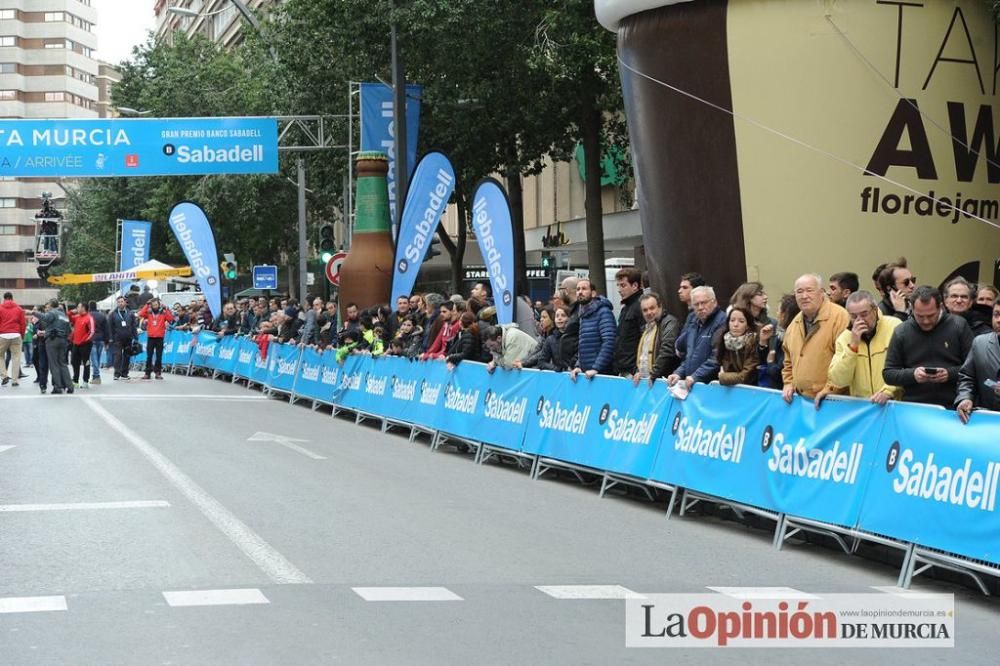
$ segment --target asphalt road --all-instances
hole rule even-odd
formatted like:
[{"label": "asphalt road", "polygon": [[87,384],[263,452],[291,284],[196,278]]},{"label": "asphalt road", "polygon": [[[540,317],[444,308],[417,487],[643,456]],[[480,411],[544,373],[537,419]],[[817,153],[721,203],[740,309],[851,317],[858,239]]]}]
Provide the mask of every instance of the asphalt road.
[{"label": "asphalt road", "polygon": [[845,662],[891,664],[997,664],[994,638],[999,606],[970,589],[918,578],[916,589],[956,594],[956,647],[936,650],[626,650],[623,593],[715,593],[711,587],[786,587],[806,593],[873,593],[896,582],[896,568],[805,543],[774,551],[770,533],[711,516],[664,519],[665,504],[599,496],[594,488],[562,480],[533,480],[511,465],[474,465],[469,456],[429,451],[427,444],[297,406],[219,381],[168,375],[164,382],[112,382],[69,396],[40,396],[30,380],[0,389],[0,664],[603,664],[634,663],[839,664]]}]

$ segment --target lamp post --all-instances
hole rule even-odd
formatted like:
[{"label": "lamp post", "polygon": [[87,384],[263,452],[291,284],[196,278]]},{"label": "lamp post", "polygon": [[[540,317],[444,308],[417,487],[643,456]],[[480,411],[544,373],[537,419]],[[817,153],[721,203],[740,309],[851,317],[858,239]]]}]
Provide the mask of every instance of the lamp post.
[{"label": "lamp post", "polygon": [[[394,168],[396,212],[395,218],[392,222],[394,230],[398,233],[408,186],[407,149],[406,98],[406,86],[405,73],[399,47],[397,21],[394,16],[391,25],[391,55],[392,81],[394,97],[394,141],[395,159]],[[396,2],[392,0],[390,9],[395,10]]]}]

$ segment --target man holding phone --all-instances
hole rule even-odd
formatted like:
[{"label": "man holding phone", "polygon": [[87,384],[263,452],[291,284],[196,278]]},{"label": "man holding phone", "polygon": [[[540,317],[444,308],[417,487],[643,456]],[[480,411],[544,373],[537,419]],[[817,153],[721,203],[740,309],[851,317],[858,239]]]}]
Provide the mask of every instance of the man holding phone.
[{"label": "man holding phone", "polygon": [[967,423],[974,407],[1000,412],[1000,301],[992,307],[992,333],[981,335],[974,340],[971,351],[959,374],[958,395],[956,399],[956,410],[963,423]]},{"label": "man holding phone", "polygon": [[911,299],[912,317],[895,329],[888,349],[883,376],[887,385],[903,387],[903,401],[940,405],[951,409],[956,399],[959,371],[971,349],[974,336],[966,321],[944,311],[941,291],[929,286],[920,286],[913,291]]}]

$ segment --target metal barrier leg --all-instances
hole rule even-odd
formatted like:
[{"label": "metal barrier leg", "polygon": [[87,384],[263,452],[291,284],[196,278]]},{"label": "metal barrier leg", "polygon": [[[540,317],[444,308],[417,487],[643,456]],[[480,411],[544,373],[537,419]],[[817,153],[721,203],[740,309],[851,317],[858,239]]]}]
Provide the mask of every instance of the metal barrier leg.
[{"label": "metal barrier leg", "polygon": [[599,498],[603,498],[605,495],[607,490],[614,485],[614,481],[609,485],[610,480],[607,474],[604,474],[602,477],[601,487],[599,493]]},{"label": "metal barrier leg", "polygon": [[676,485],[670,493],[670,499],[668,503],[667,511],[666,515],[666,519],[669,520],[673,514],[676,502],[677,493],[678,487],[677,489]]},{"label": "metal barrier leg", "polygon": [[773,540],[773,548],[780,551],[784,542],[787,527],[785,514],[781,513],[777,523]]},{"label": "metal barrier leg", "polygon": [[911,543],[907,545],[897,582],[897,586],[904,589],[908,589],[909,585],[909,581],[912,576],[914,563],[913,561],[915,548],[915,544]]}]

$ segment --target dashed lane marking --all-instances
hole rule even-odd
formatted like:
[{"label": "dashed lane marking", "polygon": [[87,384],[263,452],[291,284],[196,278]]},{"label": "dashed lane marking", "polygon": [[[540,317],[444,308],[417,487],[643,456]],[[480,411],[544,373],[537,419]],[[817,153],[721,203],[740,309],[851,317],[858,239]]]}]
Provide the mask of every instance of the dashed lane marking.
[{"label": "dashed lane marking", "polygon": [[707,586],[707,588],[733,598],[744,599],[817,599],[817,595],[807,593],[788,587],[729,587]]},{"label": "dashed lane marking", "polygon": [[443,587],[353,587],[353,591],[365,600],[374,602],[386,601],[463,601],[462,597]]},{"label": "dashed lane marking", "polygon": [[217,606],[232,605],[250,605],[269,604],[270,602],[260,590],[255,589],[231,589],[180,591],[164,591],[162,594],[168,605],[174,607]]},{"label": "dashed lane marking", "polygon": [[59,596],[16,597],[14,598],[0,598],[0,614],[9,613],[23,613],[57,611],[67,611],[66,597],[61,595]]},{"label": "dashed lane marking", "polygon": [[645,596],[627,588],[617,585],[545,585],[541,586],[535,586],[538,590],[556,599],[593,600],[604,599],[641,599]]},{"label": "dashed lane marking", "polygon": [[24,504],[0,505],[0,512],[12,513],[17,512],[64,511],[101,510],[133,509],[140,508],[160,508],[171,507],[168,501],[129,501],[107,502],[60,503],[40,504]]}]

